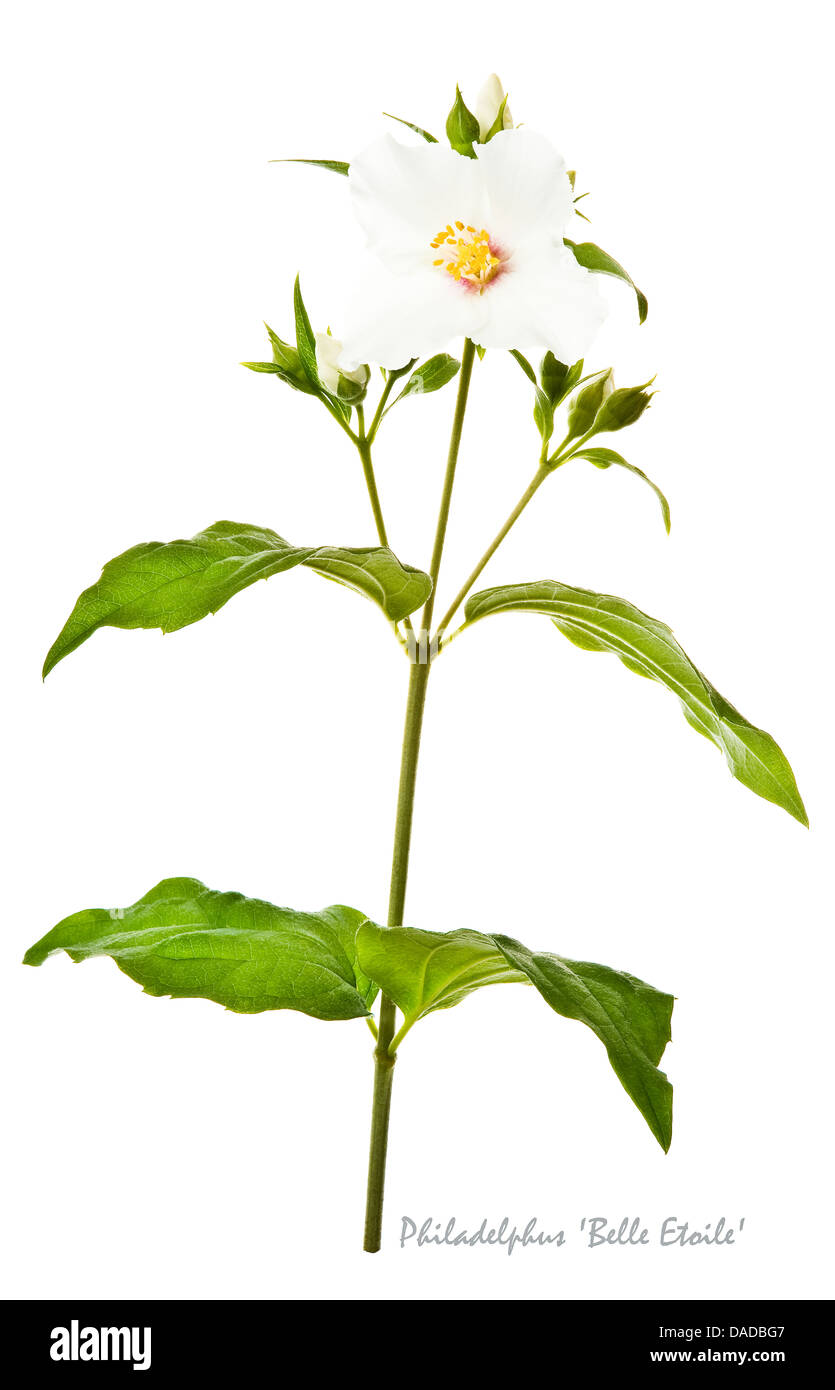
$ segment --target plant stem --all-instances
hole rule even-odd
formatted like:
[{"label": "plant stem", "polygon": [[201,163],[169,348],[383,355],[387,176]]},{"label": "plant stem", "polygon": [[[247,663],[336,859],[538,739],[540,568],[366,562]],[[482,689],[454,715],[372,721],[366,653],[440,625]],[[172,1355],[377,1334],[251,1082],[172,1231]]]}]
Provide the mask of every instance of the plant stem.
[{"label": "plant stem", "polygon": [[371,454],[371,436],[365,434],[362,406],[357,406],[357,412],[359,423],[359,434],[355,441],[361,461],[366,484],[379,540],[382,546],[388,546],[388,540]]},{"label": "plant stem", "polygon": [[444,632],[448,627],[452,618],[489,561],[529,503],[551,470],[541,465],[530,484],[485,552],[464,583],[447,611],[438,624],[438,635],[442,641]]},{"label": "plant stem", "polygon": [[[405,720],[393,852],[388,917],[388,927],[397,927],[403,924],[408,873],[415,790],[425,701],[431,662],[431,648],[425,645],[433,613],[435,592],[441,565],[459,449],[475,352],[474,345],[467,339],[464,348],[447,463],[430,568],[433,587],[422,612],[419,638],[411,665]],[[375,1253],[380,1250],[387,1146],[393,1074],[396,1057],[389,1050],[396,1028],[396,1005],[382,994],[376,1047],[364,1245],[364,1251]]]}]

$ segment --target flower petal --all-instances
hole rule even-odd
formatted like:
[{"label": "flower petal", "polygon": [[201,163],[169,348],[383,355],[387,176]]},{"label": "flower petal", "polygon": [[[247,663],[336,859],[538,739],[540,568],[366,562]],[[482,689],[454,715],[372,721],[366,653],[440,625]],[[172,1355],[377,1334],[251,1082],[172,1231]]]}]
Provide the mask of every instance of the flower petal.
[{"label": "flower petal", "polygon": [[345,315],[346,328],[340,364],[343,371],[368,361],[391,369],[400,368],[413,358],[429,356],[443,350],[453,338],[471,336],[477,341],[488,312],[487,297],[468,292],[446,275],[431,267],[407,274],[394,274],[375,258],[369,256],[355,296]]},{"label": "flower petal", "polygon": [[369,248],[393,270],[406,270],[429,263],[433,238],[441,228],[457,219],[482,227],[485,208],[483,181],[475,161],[441,145],[404,146],[388,135],[369,146],[350,163],[349,184],[355,214],[367,236]]},{"label": "flower petal", "polygon": [[585,355],[606,313],[606,306],[592,275],[578,265],[570,251],[561,245],[550,245],[540,241],[516,253],[504,271],[482,297],[488,307],[488,320],[481,329],[480,344],[487,348],[514,348],[535,354],[550,350],[562,361],[573,362]]},{"label": "flower petal", "polygon": [[525,128],[499,132],[488,144],[477,146],[477,165],[483,181],[488,205],[484,217],[484,224],[494,241],[507,251],[515,251],[532,237],[545,231],[560,236],[574,213],[573,195],[564,160],[545,137]]}]

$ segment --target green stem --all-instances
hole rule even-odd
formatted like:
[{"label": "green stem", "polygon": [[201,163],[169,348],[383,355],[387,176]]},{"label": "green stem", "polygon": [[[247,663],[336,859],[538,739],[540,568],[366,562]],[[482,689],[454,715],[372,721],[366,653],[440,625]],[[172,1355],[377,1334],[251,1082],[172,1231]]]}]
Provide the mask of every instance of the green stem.
[{"label": "green stem", "polygon": [[480,559],[464,583],[438,625],[438,636],[443,642],[443,634],[473,585],[548,475],[551,469],[541,465],[531,482],[501,528]]},{"label": "green stem", "polygon": [[388,547],[388,540],[371,454],[371,441],[373,436],[365,433],[362,407],[357,405],[357,413],[359,424],[359,435],[355,440],[361,462],[379,540],[381,545]]},{"label": "green stem", "polygon": [[402,368],[389,372],[368,432],[369,442],[373,442],[375,438],[384,414],[390,394],[394,386],[411,368],[418,359],[412,359]]},{"label": "green stem", "polygon": [[[411,667],[404,729],[391,875],[388,920],[388,927],[402,926],[404,918],[416,781],[425,701],[431,662],[431,650],[418,640]],[[386,1161],[393,1072],[396,1056],[389,1050],[396,1032],[396,1005],[384,994],[381,1001],[375,1059],[364,1247],[365,1251],[374,1253],[380,1250]],[[465,412],[475,352],[474,345],[467,339],[464,348],[447,463],[430,569],[433,587],[423,610],[419,637],[425,640],[431,623],[436,585],[440,571]]]}]

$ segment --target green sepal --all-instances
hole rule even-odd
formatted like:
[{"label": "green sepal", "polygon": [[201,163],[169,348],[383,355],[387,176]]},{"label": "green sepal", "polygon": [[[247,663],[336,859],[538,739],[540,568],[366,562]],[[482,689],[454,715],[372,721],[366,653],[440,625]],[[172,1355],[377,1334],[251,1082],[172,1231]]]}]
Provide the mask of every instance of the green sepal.
[{"label": "green sepal", "polygon": [[322,1020],[346,1020],[368,1016],[377,988],[360,969],[356,953],[356,930],[365,920],[364,913],[341,905],[314,912],[300,912],[231,892],[214,892],[192,877],[166,879],[127,909],[90,909],[68,916],[27,951],[23,963],[38,967],[51,955],[63,950],[77,963],[98,956],[108,956],[149,995],[208,999],[240,1014],[277,1009],[296,1010]]},{"label": "green sepal", "polygon": [[549,351],[545,354],[540,366],[540,379],[542,386],[554,410],[573,391],[582,377],[584,363],[582,359],[570,366],[556,359],[553,353]]},{"label": "green sepal", "polygon": [[612,368],[607,368],[595,374],[587,384],[573,398],[568,409],[567,424],[567,439],[578,438],[587,434],[595,423],[602,405],[613,389]]},{"label": "green sepal", "polygon": [[535,393],[535,401],[533,411],[533,416],[535,424],[542,440],[543,446],[547,445],[553,433],[554,427],[554,407],[546,391],[537,386]]},{"label": "green sepal", "polygon": [[456,86],[456,98],[446,122],[446,133],[452,148],[459,153],[470,158],[475,158],[474,144],[478,142],[480,130],[478,119],[467,108],[461,96],[460,89]]},{"label": "green sepal", "polygon": [[482,143],[487,143],[496,135],[504,130],[504,117],[509,95],[505,94],[499,107],[495,120],[487,132]]},{"label": "green sepal", "polygon": [[592,434],[618,431],[635,423],[649,406],[654,392],[648,392],[645,387],[652,383],[647,381],[643,386],[614,389],[600,406],[593,423]]},{"label": "green sepal", "polygon": [[270,339],[273,359],[272,363],[247,361],[240,364],[253,371],[274,375],[292,388],[307,394],[315,395],[319,394],[310,382],[302,366],[297,349],[290,344],[283,341],[272,329],[268,323],[264,324]]},{"label": "green sepal", "polygon": [[294,284],[294,314],[296,333],[296,348],[303,373],[309,383],[313,393],[329,404],[346,423],[351,417],[351,404],[326,389],[319,376],[315,338],[304,302],[300,284],[300,278],[297,274]]}]

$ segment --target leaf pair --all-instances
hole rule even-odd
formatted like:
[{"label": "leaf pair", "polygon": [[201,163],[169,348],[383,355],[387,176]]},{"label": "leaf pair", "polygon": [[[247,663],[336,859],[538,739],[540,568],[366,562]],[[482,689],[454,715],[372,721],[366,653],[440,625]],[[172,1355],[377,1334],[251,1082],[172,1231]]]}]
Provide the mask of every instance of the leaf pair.
[{"label": "leaf pair", "polygon": [[361,593],[378,604],[391,622],[398,622],[423,604],[431,591],[431,580],[424,572],[402,564],[389,548],[295,547],[270,529],[222,520],[187,540],[139,544],[106,563],[99,580],[81,594],[70,616],[48,654],[44,667],[44,677],[64,658],[104,625],[120,628],[157,628],[170,633],[218,611],[230,598],[254,582],[301,565]]},{"label": "leaf pair", "polygon": [[35,966],[62,949],[76,962],[106,954],[150,995],[209,999],[241,1014],[292,1008],[324,1021],[366,1017],[379,987],[402,1009],[405,1021],[400,1036],[433,1011],[454,1006],[476,988],[497,983],[531,983],[556,1013],[587,1024],[603,1042],[614,1071],[665,1151],[671,1140],[672,1087],[657,1067],[669,1038],[673,999],[629,975],[605,967],[532,952],[510,937],[465,931],[442,934],[407,928],[382,929],[351,907],[334,906],[317,913],[298,912],[235,893],[216,893],[194,878],[167,879],[125,910],[90,909],[66,918],[27,952],[24,963]]}]

